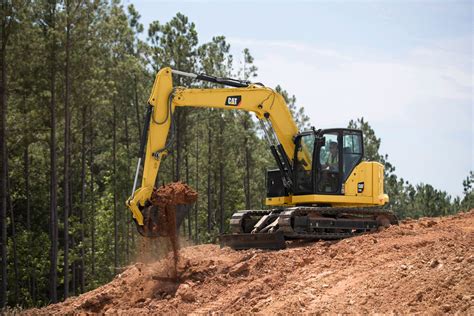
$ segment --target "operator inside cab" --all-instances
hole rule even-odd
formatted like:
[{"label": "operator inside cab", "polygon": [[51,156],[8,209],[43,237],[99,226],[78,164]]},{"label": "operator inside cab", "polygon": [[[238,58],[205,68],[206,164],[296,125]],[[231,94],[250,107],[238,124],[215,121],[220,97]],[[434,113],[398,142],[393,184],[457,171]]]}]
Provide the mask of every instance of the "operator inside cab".
[{"label": "operator inside cab", "polygon": [[338,146],[337,142],[330,142],[329,150],[329,154],[327,157],[326,162],[322,165],[322,169],[325,170],[334,171],[338,171],[339,162],[338,159],[339,155],[338,150]]},{"label": "operator inside cab", "polygon": [[327,154],[325,161],[321,165],[321,174],[317,185],[319,192],[328,193],[333,193],[337,192],[339,185],[338,175],[339,169],[339,156],[338,143],[334,141],[330,141],[328,145],[324,147],[329,146],[329,151]]}]

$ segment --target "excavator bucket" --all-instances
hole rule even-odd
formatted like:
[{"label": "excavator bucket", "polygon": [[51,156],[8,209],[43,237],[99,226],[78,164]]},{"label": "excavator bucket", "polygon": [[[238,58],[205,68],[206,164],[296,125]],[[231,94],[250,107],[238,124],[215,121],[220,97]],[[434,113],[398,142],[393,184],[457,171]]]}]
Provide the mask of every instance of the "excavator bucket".
[{"label": "excavator bucket", "polygon": [[173,237],[177,235],[181,224],[191,209],[198,197],[197,193],[187,185],[181,182],[175,182],[156,188],[154,188],[147,206],[141,210],[143,217],[143,225],[137,225],[138,232],[145,237]]},{"label": "excavator bucket", "polygon": [[142,211],[144,218],[144,225],[137,225],[137,229],[140,234],[145,237],[149,237],[153,238],[158,237],[169,237],[178,233],[182,223],[194,204],[179,204],[170,209],[163,209],[153,205],[146,208]]},{"label": "excavator bucket", "polygon": [[274,233],[242,233],[223,235],[219,236],[220,242],[220,246],[223,247],[227,246],[233,249],[237,250],[250,249],[252,248],[277,250],[286,248],[285,238],[282,232],[278,232]]}]

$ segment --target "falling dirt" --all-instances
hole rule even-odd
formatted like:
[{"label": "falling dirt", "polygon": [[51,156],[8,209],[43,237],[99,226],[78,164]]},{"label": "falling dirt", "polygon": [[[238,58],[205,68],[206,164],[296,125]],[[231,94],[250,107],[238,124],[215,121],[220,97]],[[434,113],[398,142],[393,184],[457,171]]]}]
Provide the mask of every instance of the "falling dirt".
[{"label": "falling dirt", "polygon": [[[170,277],[175,280],[178,278],[177,271],[179,259],[179,237],[178,230],[179,222],[182,218],[178,218],[177,209],[177,205],[189,205],[195,202],[198,196],[196,192],[187,185],[181,182],[174,182],[154,189],[150,199],[151,205],[144,210],[145,216],[145,232],[149,230],[160,236],[152,238],[143,238],[140,243],[139,255],[140,259],[146,258],[146,260],[141,260],[149,263],[151,258],[160,258],[169,252],[170,248],[173,254],[172,260],[173,262]],[[152,217],[158,218],[156,222],[149,222]],[[154,211],[157,216],[150,216]]]},{"label": "falling dirt", "polygon": [[149,264],[137,263],[130,266],[110,283],[92,291],[45,308],[26,311],[27,314],[101,313],[123,315],[157,313],[164,314],[255,313],[262,314],[331,313],[374,314],[474,314],[474,251],[474,209],[469,212],[447,217],[404,221],[398,226],[393,226],[383,231],[334,242],[294,243],[284,250],[276,251],[249,250],[237,251],[212,245],[202,245],[182,248],[177,268],[178,278],[176,282],[167,278],[166,258]]}]

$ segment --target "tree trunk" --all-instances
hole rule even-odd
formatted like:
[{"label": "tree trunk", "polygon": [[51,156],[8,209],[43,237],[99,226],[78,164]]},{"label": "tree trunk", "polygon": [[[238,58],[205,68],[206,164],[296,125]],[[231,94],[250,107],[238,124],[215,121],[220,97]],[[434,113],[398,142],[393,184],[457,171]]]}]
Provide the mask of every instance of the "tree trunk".
[{"label": "tree trunk", "polygon": [[35,275],[35,270],[33,270],[32,288],[32,301],[36,303],[37,301],[37,283]]},{"label": "tree trunk", "polygon": [[92,209],[90,213],[91,213],[91,269],[91,279],[95,280],[96,276],[95,265],[96,265],[95,258],[95,212],[94,208],[95,204],[94,183],[94,172],[93,168],[94,164],[93,143],[94,136],[93,125],[93,111],[92,106],[89,107],[90,131],[90,149],[89,147],[90,153],[89,163],[90,177],[90,197]]},{"label": "tree trunk", "polygon": [[[50,182],[50,238],[51,242],[50,257],[50,273],[49,277],[50,291],[50,299],[52,303],[57,303],[57,273],[58,229],[57,204],[57,180],[56,129],[56,98],[55,93],[56,87],[55,83],[56,77],[56,39],[53,32],[51,43],[50,70],[50,92],[51,96],[50,101],[50,118],[51,122],[50,141],[50,167],[51,171]],[[56,3],[53,3],[51,10],[51,18],[52,20],[50,28],[55,29],[55,23]]]},{"label": "tree trunk", "polygon": [[30,162],[29,151],[29,145],[28,142],[25,146],[24,153],[24,176],[25,184],[26,206],[26,228],[29,233],[31,229],[31,207],[30,202],[31,204],[30,198],[31,200],[30,189],[30,183],[29,172],[30,174],[29,167]]},{"label": "tree trunk", "polygon": [[[220,210],[219,205],[219,192],[220,194],[219,187],[220,183],[219,178],[219,164],[217,164],[217,170],[213,170],[213,197],[212,195],[213,201],[214,211],[212,215],[211,221],[211,228],[217,227],[217,231],[219,231],[220,226],[218,221],[219,221]],[[217,151],[216,155],[219,155],[218,150]],[[216,160],[220,159],[217,156]]]},{"label": "tree trunk", "polygon": [[[130,230],[132,249],[135,249],[135,232],[134,228],[135,223],[134,223],[132,218],[130,215],[128,223],[129,221]],[[139,114],[137,117],[138,131],[141,131],[140,124],[140,119]],[[138,144],[140,144],[140,140],[141,134],[139,134],[138,137]],[[138,105],[138,96],[136,96],[135,101],[137,105]],[[158,175],[156,178],[157,182],[158,180]],[[138,111],[138,107],[137,108],[137,113],[139,113]],[[130,158],[130,161],[132,161],[132,158]],[[130,175],[133,176],[133,174]]]},{"label": "tree trunk", "polygon": [[[71,264],[71,285],[72,287],[71,292],[75,294],[72,295],[77,296],[77,286],[76,280],[77,282],[76,273],[77,272],[76,269],[77,267],[76,260],[73,260]],[[71,248],[74,249],[75,245],[75,238],[74,234],[72,234],[70,240],[71,244]]]},{"label": "tree trunk", "polygon": [[211,220],[212,208],[211,189],[212,187],[211,183],[211,179],[212,173],[211,175],[212,168],[211,170],[212,164],[212,140],[211,123],[211,119],[209,115],[208,136],[208,164],[207,185],[207,232],[210,233],[212,228],[211,226],[212,218]]},{"label": "tree trunk", "polygon": [[[29,144],[27,140],[24,151],[24,174],[25,184],[26,206],[26,228],[27,230],[29,243],[32,244],[34,239],[33,233],[31,229],[31,205],[30,182],[30,167]],[[28,269],[28,291],[34,302],[35,302],[35,295],[36,273],[36,267],[32,266],[31,263],[32,258],[29,254]]]},{"label": "tree trunk", "polygon": [[223,235],[224,229],[224,195],[225,197],[224,188],[224,162],[223,151],[224,141],[223,137],[224,129],[224,118],[220,116],[219,126],[220,134],[219,132],[220,145],[218,150],[219,158],[219,209],[220,213],[219,220],[220,218],[219,233]]},{"label": "tree trunk", "polygon": [[140,138],[142,133],[141,130],[141,121],[140,116],[141,118],[140,111],[139,101],[138,94],[138,84],[136,76],[134,78],[134,98],[136,110],[137,123],[138,133],[138,143],[140,143]]},{"label": "tree trunk", "polygon": [[177,112],[176,110],[176,124],[175,128],[176,142],[176,156],[175,169],[175,173],[173,181],[175,181],[175,182],[180,180],[180,169],[181,149],[181,136],[182,134],[180,130],[181,123],[182,117],[183,112],[178,110]]},{"label": "tree trunk", "polygon": [[113,102],[113,123],[112,127],[113,131],[113,144],[112,148],[113,162],[113,179],[112,177],[113,185],[113,210],[114,232],[114,275],[118,270],[118,264],[119,266],[118,259],[118,234],[117,211],[117,185],[116,180],[117,176],[116,171],[116,148],[117,144],[116,133],[116,102]]},{"label": "tree trunk", "polygon": [[[190,185],[189,184],[189,156],[187,146],[186,147],[185,159],[186,177],[186,184]],[[187,215],[188,227],[188,236],[189,240],[192,240],[192,224],[191,222],[192,214],[190,210],[189,211]]]},{"label": "tree trunk", "polygon": [[85,223],[85,206],[86,184],[86,137],[87,103],[84,103],[82,111],[82,118],[81,127],[82,131],[81,154],[81,183],[80,206],[79,212],[80,230],[80,241],[81,245],[80,250],[80,261],[79,263],[80,267],[79,274],[80,292],[84,294],[85,284],[85,258],[84,260],[85,253],[84,249],[85,245],[84,243],[85,235],[84,229]]},{"label": "tree trunk", "polygon": [[[25,180],[26,209],[26,228],[28,236],[28,241],[31,245],[33,241],[33,234],[31,230],[31,203],[30,198],[31,200],[30,189],[30,180],[29,176],[30,172],[30,166],[29,147],[28,140],[25,145],[23,156],[24,160],[24,172],[23,176]],[[33,297],[33,286],[35,275],[34,271],[35,267],[30,264],[32,259],[31,254],[28,254],[28,261],[27,265],[28,265],[27,269],[28,273],[28,291],[31,297]]]},{"label": "tree trunk", "polygon": [[[18,290],[19,282],[18,263],[17,250],[16,227],[13,205],[11,197],[11,189],[10,180],[8,177],[7,182],[7,198],[10,211],[11,230],[12,248],[13,263],[14,277],[14,282],[13,286],[14,290],[14,296],[16,301],[11,303],[18,304],[20,299]],[[7,175],[9,166],[7,164]]]},{"label": "tree trunk", "polygon": [[246,139],[245,150],[245,186],[244,184],[245,190],[245,201],[246,209],[251,209],[251,191],[250,187],[251,161],[251,154],[250,149],[248,143],[248,139]]},{"label": "tree trunk", "polygon": [[70,121],[71,123],[69,106],[70,86],[70,34],[69,11],[69,4],[66,0],[66,40],[65,47],[66,51],[65,70],[65,90],[64,113],[65,124],[64,125],[64,175],[63,184],[64,206],[64,259],[64,299],[67,299],[69,295],[69,215],[70,211],[69,182],[69,174],[70,142]]},{"label": "tree trunk", "polygon": [[[198,132],[196,139],[196,180],[195,178],[196,183],[195,184],[196,192],[199,192],[199,138],[200,136]],[[198,234],[198,211],[199,207],[198,203],[199,199],[197,199],[195,203],[195,215],[194,213],[195,220],[194,225],[195,223],[195,236],[194,241],[196,245],[199,241]]]},{"label": "tree trunk", "polygon": [[89,166],[88,166],[90,174],[89,191],[91,208],[88,213],[91,221],[90,229],[91,243],[90,247],[91,263],[91,268],[90,279],[95,281],[96,277],[96,246],[95,235],[96,213],[95,206],[94,167],[94,115],[93,106],[88,106],[88,122],[89,130],[88,128],[89,142]]},{"label": "tree trunk", "polygon": [[[78,280],[77,275],[78,263],[78,259],[76,258],[72,263],[71,271],[72,273],[72,280],[71,278],[72,290],[75,296],[79,295],[78,294],[77,290],[78,288],[77,284]],[[75,211],[73,200],[73,183],[71,179],[71,177],[69,177],[70,181],[69,188],[70,188],[69,193],[69,203],[71,211],[71,216],[75,217],[78,215],[73,211]],[[76,246],[76,239],[77,237],[75,233],[73,233],[70,238],[71,242],[71,248],[74,252],[74,250]],[[71,170],[71,166],[69,166],[69,170]]]},{"label": "tree trunk", "polygon": [[251,194],[250,185],[251,155],[249,143],[249,132],[248,130],[250,127],[249,121],[250,117],[246,115],[244,117],[244,134],[245,132],[244,141],[244,152],[245,168],[244,183],[245,201],[246,209],[251,209]]},{"label": "tree trunk", "polygon": [[[130,167],[132,163],[132,160],[130,156],[130,141],[128,125],[128,116],[126,112],[124,117],[125,135],[125,142],[128,161],[127,166],[127,179],[128,179],[132,180]],[[130,215],[131,214],[127,213],[128,216],[126,218],[124,228],[124,232],[123,236],[126,238],[125,243],[125,253],[126,263],[128,264],[130,261],[130,240],[129,236],[130,226],[132,220]]]},{"label": "tree trunk", "polygon": [[[7,107],[7,71],[6,50],[7,38],[6,25],[7,23],[6,16],[2,17],[1,46],[0,58],[1,74],[0,97],[1,106],[0,131],[1,153],[1,159],[2,163],[0,180],[1,184],[1,195],[0,193],[1,203],[0,217],[1,227],[1,254],[2,260],[1,271],[2,278],[0,294],[0,307],[5,307],[7,304],[7,187],[7,182],[8,176],[7,172],[8,168],[7,137],[6,125]],[[7,2],[2,2],[2,9],[6,11]]]}]

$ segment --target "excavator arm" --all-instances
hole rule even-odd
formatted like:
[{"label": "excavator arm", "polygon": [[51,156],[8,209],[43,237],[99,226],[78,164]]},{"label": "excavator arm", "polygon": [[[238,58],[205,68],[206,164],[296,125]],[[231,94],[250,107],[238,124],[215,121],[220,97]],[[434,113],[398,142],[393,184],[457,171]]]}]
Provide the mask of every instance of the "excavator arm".
[{"label": "excavator arm", "polygon": [[[239,110],[255,113],[259,121],[270,146],[271,151],[281,172],[282,182],[290,193],[292,187],[291,162],[295,149],[294,138],[298,132],[298,128],[282,96],[273,90],[260,84],[254,84],[232,79],[187,73],[167,68],[163,68],[157,73],[148,103],[148,108],[141,143],[137,168],[132,195],[126,203],[138,225],[143,225],[143,216],[140,210],[144,207],[151,196],[161,162],[170,147],[173,140],[173,115],[176,107],[216,108],[216,109]],[[181,75],[190,77],[197,80],[202,80],[230,86],[232,88],[214,88],[202,89],[178,87],[173,87],[172,75]],[[140,188],[136,189],[138,182],[138,177],[142,159],[144,159],[143,175]],[[304,151],[303,158],[310,163],[309,151]]]}]

